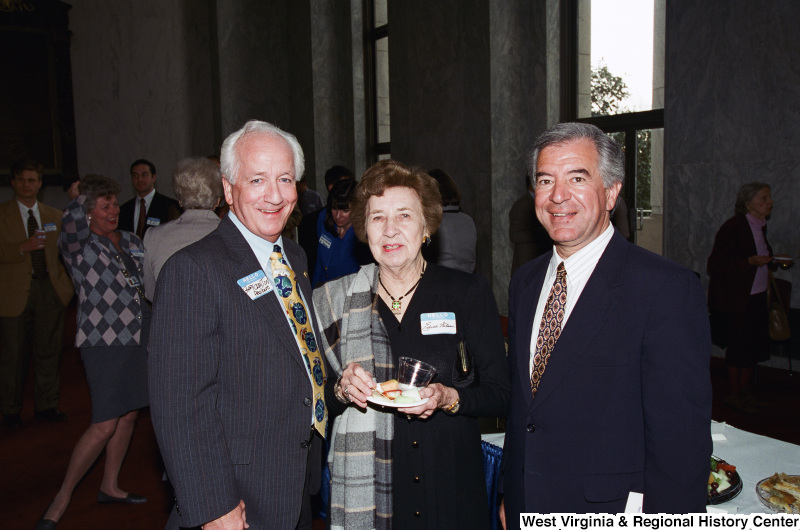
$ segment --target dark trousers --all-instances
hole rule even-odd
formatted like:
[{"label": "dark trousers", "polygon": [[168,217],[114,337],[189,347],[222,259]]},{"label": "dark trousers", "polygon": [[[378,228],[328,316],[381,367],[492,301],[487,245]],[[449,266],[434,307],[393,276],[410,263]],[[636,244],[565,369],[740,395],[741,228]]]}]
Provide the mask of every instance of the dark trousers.
[{"label": "dark trousers", "polygon": [[2,349],[0,353],[0,411],[4,414],[18,414],[22,408],[23,388],[31,350],[33,351],[34,389],[34,405],[36,410],[45,410],[58,407],[60,382],[59,373],[63,342],[65,308],[48,278],[32,279],[30,291],[25,309],[18,317],[0,317],[0,334],[2,338]]}]

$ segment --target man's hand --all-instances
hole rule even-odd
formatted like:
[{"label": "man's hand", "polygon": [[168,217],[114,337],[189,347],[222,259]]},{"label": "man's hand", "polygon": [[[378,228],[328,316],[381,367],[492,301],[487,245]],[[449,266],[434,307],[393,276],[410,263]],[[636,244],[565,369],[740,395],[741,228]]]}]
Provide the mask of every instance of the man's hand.
[{"label": "man's hand", "polygon": [[209,522],[200,527],[204,530],[240,530],[250,528],[246,521],[245,505],[242,499],[239,504],[235,509],[219,518]]},{"label": "man's hand", "polygon": [[19,245],[20,253],[24,253],[31,252],[35,250],[40,250],[45,248],[46,239],[35,233],[29,238]]},{"label": "man's hand", "polygon": [[504,500],[500,502],[499,511],[499,517],[501,524],[503,530],[507,529],[505,513],[504,504]]}]

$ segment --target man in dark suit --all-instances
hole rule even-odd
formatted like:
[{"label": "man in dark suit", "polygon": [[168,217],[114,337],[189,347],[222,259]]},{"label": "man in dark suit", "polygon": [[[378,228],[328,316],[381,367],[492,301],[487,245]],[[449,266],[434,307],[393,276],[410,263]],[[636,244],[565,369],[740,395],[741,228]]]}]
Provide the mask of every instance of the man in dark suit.
[{"label": "man in dark suit", "polygon": [[517,528],[521,513],[617,513],[625,511],[629,497],[634,511],[637,493],[643,494],[643,512],[681,513],[704,512],[711,451],[710,426],[711,394],[709,373],[710,337],[702,287],[696,275],[676,264],[627,242],[610,224],[609,217],[624,179],[624,157],[618,144],[593,125],[572,123],[556,125],[537,139],[529,162],[535,185],[537,215],[555,243],[556,252],[550,252],[521,267],[511,281],[509,307],[509,361],[512,383],[512,403],[505,440],[502,485],[507,528]]},{"label": "man in dark suit", "polygon": [[23,388],[31,349],[33,353],[35,416],[53,421],[63,421],[67,416],[58,410],[60,381],[59,368],[62,350],[65,307],[73,296],[72,282],[58,256],[57,242],[61,227],[61,211],[37,201],[37,195],[42,186],[42,165],[32,160],[23,160],[13,166],[11,184],[16,199],[0,205],[0,293],[0,334],[3,338],[0,353],[0,406],[5,427],[17,427],[22,425],[20,414],[23,403]]},{"label": "man in dark suit", "polygon": [[130,169],[132,184],[136,192],[136,197],[124,203],[120,208],[119,229],[136,233],[141,239],[149,227],[156,226],[179,217],[182,212],[179,204],[176,200],[156,192],[154,185],[157,177],[155,165],[146,159],[140,159],[133,162]]},{"label": "man in dark suit", "polygon": [[149,372],[153,424],[168,474],[175,489],[177,504],[171,519],[182,527],[204,525],[204,529],[243,528],[246,521],[253,528],[311,528],[310,495],[319,490],[322,440],[327,414],[322,390],[328,367],[315,342],[318,335],[304,253],[298,245],[280,235],[297,201],[295,182],[304,173],[303,153],[295,137],[265,122],[252,121],[226,139],[222,147],[221,162],[225,198],[231,209],[213,233],[174,254],[161,269],[154,299]]}]

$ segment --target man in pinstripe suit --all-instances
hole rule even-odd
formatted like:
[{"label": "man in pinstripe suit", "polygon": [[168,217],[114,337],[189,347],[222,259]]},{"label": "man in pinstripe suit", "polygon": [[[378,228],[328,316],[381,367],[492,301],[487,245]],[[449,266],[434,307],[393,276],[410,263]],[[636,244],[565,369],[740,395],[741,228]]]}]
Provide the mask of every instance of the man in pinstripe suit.
[{"label": "man in pinstripe suit", "polygon": [[296,276],[296,286],[310,316],[311,331],[318,336],[304,252],[293,242],[280,236],[297,200],[295,181],[303,176],[303,153],[295,137],[265,122],[251,121],[224,141],[221,153],[224,192],[231,212],[210,235],[176,253],[162,268],[156,288],[150,347],[150,387],[153,424],[168,473],[175,489],[177,504],[170,521],[184,528],[203,525],[204,529],[311,528],[310,494],[319,488],[322,436],[312,428],[321,396],[313,391],[314,372],[301,354],[300,338],[279,297],[283,284],[276,288],[270,258],[277,245]]}]

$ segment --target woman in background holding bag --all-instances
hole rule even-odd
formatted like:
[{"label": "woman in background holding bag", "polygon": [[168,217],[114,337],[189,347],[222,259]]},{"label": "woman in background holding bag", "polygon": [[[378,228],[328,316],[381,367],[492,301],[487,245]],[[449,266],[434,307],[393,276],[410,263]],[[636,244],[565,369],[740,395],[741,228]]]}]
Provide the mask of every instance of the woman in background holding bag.
[{"label": "woman in background holding bag", "polygon": [[768,329],[768,313],[769,265],[773,258],[772,249],[767,241],[766,220],[772,212],[773,203],[769,184],[753,182],[742,186],[738,193],[735,205],[735,215],[724,223],[716,235],[714,245],[707,263],[707,271],[710,277],[708,299],[714,343],[726,348],[726,364],[729,382],[729,392],[725,399],[726,404],[742,412],[757,413],[757,407],[766,405],[755,396],[751,383],[751,376],[757,363],[768,360],[770,355],[770,339]]}]

